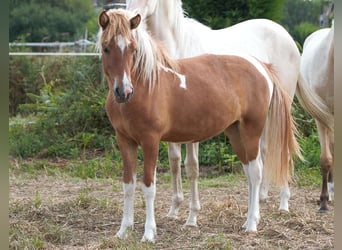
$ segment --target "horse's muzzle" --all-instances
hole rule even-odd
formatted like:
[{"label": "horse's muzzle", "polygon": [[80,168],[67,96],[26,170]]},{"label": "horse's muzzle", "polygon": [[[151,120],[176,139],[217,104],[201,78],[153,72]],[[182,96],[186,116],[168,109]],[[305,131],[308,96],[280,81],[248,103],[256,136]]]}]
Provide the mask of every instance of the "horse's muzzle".
[{"label": "horse's muzzle", "polygon": [[123,103],[128,102],[133,95],[134,91],[133,87],[131,86],[125,86],[123,87],[116,87],[114,90],[113,89],[115,98],[118,103]]}]

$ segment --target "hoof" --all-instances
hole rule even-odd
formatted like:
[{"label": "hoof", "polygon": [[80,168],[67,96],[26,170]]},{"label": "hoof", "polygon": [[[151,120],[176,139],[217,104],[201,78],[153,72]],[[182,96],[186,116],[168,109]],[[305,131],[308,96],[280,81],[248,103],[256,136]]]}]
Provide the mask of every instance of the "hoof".
[{"label": "hoof", "polygon": [[184,225],[184,227],[198,227],[197,223],[192,223],[186,222]]},{"label": "hoof", "polygon": [[321,214],[324,214],[329,212],[328,208],[320,208],[317,212]]},{"label": "hoof", "polygon": [[248,236],[252,237],[256,237],[257,235],[257,231],[253,231],[251,232],[246,232]]},{"label": "hoof", "polygon": [[279,208],[279,212],[282,214],[286,214],[289,213],[289,210],[287,209],[288,210]]},{"label": "hoof", "polygon": [[155,238],[157,234],[155,227],[154,229],[151,229],[145,230],[145,232],[141,240],[141,242],[146,242],[155,243]]},{"label": "hoof", "polygon": [[169,219],[173,220],[177,220],[178,218],[179,217],[175,214],[167,214],[166,218],[167,217]]}]

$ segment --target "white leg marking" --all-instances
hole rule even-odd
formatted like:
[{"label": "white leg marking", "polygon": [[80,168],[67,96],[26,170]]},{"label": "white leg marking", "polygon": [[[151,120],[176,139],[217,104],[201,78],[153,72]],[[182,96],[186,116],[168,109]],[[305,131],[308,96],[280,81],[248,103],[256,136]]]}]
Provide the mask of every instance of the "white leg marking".
[{"label": "white leg marking", "polygon": [[124,200],[123,217],[122,219],[120,228],[116,235],[116,237],[121,238],[126,238],[127,236],[127,229],[129,228],[133,228],[134,222],[134,200],[136,184],[136,178],[134,174],[133,183],[125,184],[126,183],[123,184],[124,196]]},{"label": "white leg marking", "polygon": [[157,232],[156,229],[156,225],[154,211],[154,203],[156,192],[156,178],[154,175],[154,181],[151,185],[150,187],[145,186],[145,184],[142,184],[142,190],[144,194],[146,207],[146,212],[145,231],[143,237],[141,241],[145,242],[146,241],[153,242],[154,244]]},{"label": "white leg marking", "polygon": [[191,198],[189,215],[185,225],[188,226],[197,226],[197,216],[198,212],[201,208],[199,200],[198,185],[199,168],[198,159],[198,148],[199,144],[197,143],[191,143],[186,145],[187,152],[185,162],[186,171],[190,184]]},{"label": "white leg marking", "polygon": [[247,220],[244,224],[243,227],[244,227],[246,232],[256,232],[257,230],[257,223],[258,225],[260,219],[259,196],[261,182],[262,176],[262,163],[260,155],[260,151],[256,159],[252,161],[248,164],[244,165],[245,170],[248,174],[248,178],[250,182],[249,195],[249,202]]},{"label": "white leg marking", "polygon": [[334,183],[332,182],[328,182],[328,188],[329,200],[332,201],[334,200]]},{"label": "white leg marking", "polygon": [[282,211],[289,211],[289,204],[290,194],[290,190],[287,182],[283,187],[280,188],[280,203],[279,210]]}]

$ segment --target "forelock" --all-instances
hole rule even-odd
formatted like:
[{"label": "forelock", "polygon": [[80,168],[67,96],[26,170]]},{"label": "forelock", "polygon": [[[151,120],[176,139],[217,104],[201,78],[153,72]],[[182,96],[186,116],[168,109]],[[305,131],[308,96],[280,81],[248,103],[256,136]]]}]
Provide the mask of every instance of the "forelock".
[{"label": "forelock", "polygon": [[129,40],[130,38],[131,31],[130,26],[130,21],[129,23],[130,17],[128,16],[128,12],[124,12],[123,10],[117,9],[111,9],[106,12],[106,13],[109,18],[109,23],[107,27],[103,30],[101,37],[101,43],[104,44],[108,44],[114,37],[118,37],[119,35],[123,38]]}]

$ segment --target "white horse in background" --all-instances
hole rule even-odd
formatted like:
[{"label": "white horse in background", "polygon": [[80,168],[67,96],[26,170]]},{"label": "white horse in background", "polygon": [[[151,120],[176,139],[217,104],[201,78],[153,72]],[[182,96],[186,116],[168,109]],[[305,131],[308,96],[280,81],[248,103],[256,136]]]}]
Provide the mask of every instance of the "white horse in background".
[{"label": "white horse in background", "polygon": [[[184,15],[181,0],[127,0],[127,9],[141,14],[149,30],[154,38],[163,41],[170,54],[176,58],[190,57],[206,53],[221,54],[232,54],[251,55],[264,62],[272,64],[278,74],[280,83],[291,99],[296,95],[305,110],[328,127],[333,119],[324,103],[307,85],[299,72],[300,64],[300,54],[294,41],[284,28],[271,20],[261,19],[249,20],[224,29],[214,30]],[[190,183],[191,197],[190,210],[186,225],[197,226],[197,215],[200,208],[197,179],[199,175],[198,156],[198,143],[186,144],[185,170]],[[183,200],[181,173],[181,144],[169,143],[169,162],[171,170],[173,190],[172,203],[168,215],[170,217],[177,217],[180,204]],[[267,176],[251,176],[252,169],[244,168],[249,184],[249,189],[252,187],[251,183],[262,182],[261,190],[249,190],[253,197],[249,199],[248,208],[253,200],[259,200],[259,191],[261,199],[266,199],[268,192],[269,182]],[[279,209],[288,211],[288,201],[290,197],[290,191],[288,185],[281,187]],[[265,138],[267,134],[267,124],[260,144],[264,155],[266,149]],[[252,226],[246,221],[243,226],[247,231],[251,231]],[[275,167],[269,162],[264,162],[264,166],[270,168]]]},{"label": "white horse in background", "polygon": [[[301,72],[306,80],[313,89],[325,102],[328,107],[332,117],[334,113],[334,23],[331,28],[326,28],[318,30],[307,37],[304,43],[301,61]],[[328,210],[327,201],[333,199],[333,183],[334,147],[334,130],[332,130],[319,120],[315,119],[317,126],[321,150],[320,160],[322,177],[322,188],[320,198],[320,212],[325,212]]]}]

